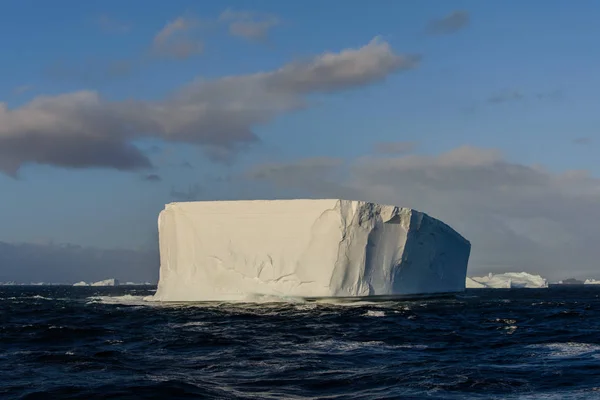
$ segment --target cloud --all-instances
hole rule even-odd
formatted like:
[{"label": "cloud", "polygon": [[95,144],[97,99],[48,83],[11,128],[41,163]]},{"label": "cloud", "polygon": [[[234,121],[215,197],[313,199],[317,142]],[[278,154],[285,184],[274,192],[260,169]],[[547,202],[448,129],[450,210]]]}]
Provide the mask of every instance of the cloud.
[{"label": "cloud", "polygon": [[540,100],[559,100],[563,98],[564,94],[563,90],[559,89],[557,89],[552,91],[546,92],[541,92],[536,94],[537,99]]},{"label": "cloud", "polygon": [[103,167],[124,170],[135,170],[152,167],[151,162],[134,144],[136,140],[151,138],[169,142],[186,143],[202,147],[212,159],[224,162],[260,139],[253,131],[254,126],[265,124],[281,114],[307,107],[307,96],[316,93],[340,92],[381,81],[391,74],[418,67],[418,56],[396,54],[387,43],[376,38],[360,48],[344,50],[338,53],[326,52],[306,62],[289,63],[274,71],[235,76],[228,76],[213,80],[196,79],[161,101],[147,101],[131,99],[123,101],[109,101],[94,91],[81,91],[52,96],[40,96],[18,108],[10,109],[0,102],[0,171],[15,175],[23,164],[33,163],[72,168]]},{"label": "cloud", "polygon": [[45,69],[44,74],[54,81],[73,82],[86,85],[96,85],[113,81],[117,78],[121,78],[130,75],[134,68],[135,64],[135,60],[114,60],[110,61],[94,59],[89,59],[81,63],[75,64],[66,64],[63,62],[58,62]]},{"label": "cloud", "polygon": [[373,149],[375,152],[380,154],[397,155],[404,154],[412,152],[416,147],[416,142],[379,142],[374,144]]},{"label": "cloud", "polygon": [[0,281],[13,281],[25,283],[29,283],[34,276],[36,281],[43,281],[49,283],[74,283],[82,280],[91,282],[114,277],[122,281],[148,282],[157,282],[158,278],[159,262],[158,252],[154,250],[147,250],[103,249],[84,247],[70,244],[37,244],[25,243],[17,244],[0,242]]},{"label": "cloud", "polygon": [[180,16],[174,20],[170,21],[155,35],[152,46],[154,53],[161,56],[171,57],[179,59],[186,59],[193,55],[199,54],[203,52],[204,46],[203,42],[193,35],[194,30],[200,26],[200,21],[194,17],[190,16]]},{"label": "cloud", "polygon": [[523,100],[524,96],[520,91],[507,91],[509,92],[504,92],[495,94],[491,96],[488,100],[489,103],[493,103],[496,104],[514,101],[518,101]]},{"label": "cloud", "polygon": [[155,174],[148,174],[143,177],[143,180],[150,182],[160,182],[162,179],[159,175]]},{"label": "cloud", "polygon": [[573,143],[579,145],[589,145],[593,143],[593,142],[592,138],[588,137],[579,137],[574,139],[573,138]]},{"label": "cloud", "polygon": [[318,163],[318,169],[308,160],[279,165],[275,170],[272,165],[256,166],[248,178],[269,182],[275,187],[300,187],[315,197],[338,197],[359,199],[416,208],[444,220],[472,241],[473,249],[469,270],[470,274],[509,271],[526,271],[540,273],[553,279],[596,276],[600,249],[594,244],[600,235],[600,227],[596,222],[600,217],[600,180],[582,171],[550,172],[538,167],[509,162],[496,150],[464,146],[435,156],[407,155],[396,157],[362,157],[347,163]]},{"label": "cloud", "polygon": [[179,190],[174,188],[171,189],[170,195],[174,200],[179,201],[189,201],[198,200],[199,196],[203,193],[204,190],[202,186],[198,184],[193,184],[195,185],[190,185],[187,189],[183,190]]},{"label": "cloud", "polygon": [[261,164],[260,166],[250,169],[245,175],[251,179],[259,179],[272,181],[277,183],[281,181],[283,183],[289,179],[296,180],[302,179],[313,180],[318,177],[322,178],[334,168],[339,166],[343,163],[343,159],[326,157],[314,157],[300,160],[292,164],[284,163],[275,163]]},{"label": "cloud", "polygon": [[102,31],[109,33],[120,34],[127,33],[131,31],[131,24],[119,21],[108,15],[102,14],[97,18],[96,22]]},{"label": "cloud", "polygon": [[23,85],[16,87],[13,91],[14,94],[19,95],[20,95],[32,90],[35,87],[32,85],[27,84],[29,85]]},{"label": "cloud", "polygon": [[276,16],[272,14],[244,11],[238,11],[228,8],[219,16],[219,21],[228,23],[230,35],[252,40],[261,41],[266,39],[270,30],[281,23],[280,19]]},{"label": "cloud", "polygon": [[427,27],[427,33],[434,35],[451,34],[455,33],[468,26],[470,19],[469,13],[466,11],[454,11],[444,17],[430,21]]},{"label": "cloud", "polygon": [[520,101],[524,100],[527,98],[534,98],[540,101],[551,100],[559,100],[563,98],[563,91],[559,89],[551,91],[545,92],[540,92],[533,95],[526,95],[518,90],[514,90],[499,92],[493,95],[488,98],[488,103],[495,104]]}]

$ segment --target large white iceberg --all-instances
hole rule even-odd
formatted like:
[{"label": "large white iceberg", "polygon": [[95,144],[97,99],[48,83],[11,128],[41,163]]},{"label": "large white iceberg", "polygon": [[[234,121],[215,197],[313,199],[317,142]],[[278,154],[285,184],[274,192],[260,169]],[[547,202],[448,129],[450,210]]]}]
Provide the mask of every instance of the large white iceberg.
[{"label": "large white iceberg", "polygon": [[592,279],[586,279],[584,282],[584,284],[589,285],[600,285],[600,280]]},{"label": "large white iceberg", "polygon": [[223,201],[176,203],[168,204],[159,216],[160,276],[157,291],[151,300],[173,301],[243,300],[256,295],[295,297],[342,297],[385,296],[458,292],[464,290],[467,265],[471,246],[469,242],[446,224],[423,213],[410,209],[358,201],[326,199],[322,200]]},{"label": "large white iceberg", "polygon": [[539,275],[535,275],[524,272],[506,272],[508,273],[496,274],[491,273],[486,276],[480,277],[467,277],[466,282],[466,286],[469,288],[520,288],[547,288],[548,284],[547,280]]}]

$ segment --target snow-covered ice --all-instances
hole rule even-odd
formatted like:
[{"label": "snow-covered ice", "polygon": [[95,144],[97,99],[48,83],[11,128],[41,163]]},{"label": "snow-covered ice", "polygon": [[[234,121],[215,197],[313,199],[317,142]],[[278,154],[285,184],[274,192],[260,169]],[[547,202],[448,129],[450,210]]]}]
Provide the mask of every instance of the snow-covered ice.
[{"label": "snow-covered ice", "polygon": [[508,273],[496,274],[491,273],[486,276],[480,277],[467,277],[466,282],[466,286],[469,288],[548,288],[548,281],[539,275],[535,275],[524,272],[506,272]]},{"label": "snow-covered ice", "polygon": [[89,286],[89,284],[84,281],[79,281],[81,282],[78,282],[72,285],[75,286]]},{"label": "snow-covered ice", "polygon": [[322,200],[274,200],[194,202],[168,204],[160,214],[158,223],[161,261],[158,289],[152,300],[173,301],[243,300],[249,296],[261,295],[287,297],[331,297],[420,294],[463,291],[471,245],[468,241],[446,224],[423,213],[411,209],[351,200],[326,199]]},{"label": "snow-covered ice", "polygon": [[586,279],[584,283],[585,284],[590,284],[594,285],[595,284],[600,285],[600,280],[592,279]]}]

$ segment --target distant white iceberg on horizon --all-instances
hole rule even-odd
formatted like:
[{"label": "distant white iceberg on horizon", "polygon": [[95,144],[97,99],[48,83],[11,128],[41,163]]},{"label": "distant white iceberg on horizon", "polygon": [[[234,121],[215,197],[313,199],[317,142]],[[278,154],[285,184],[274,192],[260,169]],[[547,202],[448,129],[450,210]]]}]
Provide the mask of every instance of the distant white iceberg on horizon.
[{"label": "distant white iceberg on horizon", "polygon": [[92,283],[88,283],[84,281],[78,282],[72,285],[75,286],[82,287],[87,286],[102,287],[123,286],[148,286],[153,284],[149,282],[138,283],[129,281],[124,283],[120,283],[119,279],[112,278]]},{"label": "distant white iceberg on horizon", "polygon": [[584,282],[585,285],[600,285],[600,280],[592,279],[586,279]]},{"label": "distant white iceberg on horizon", "polygon": [[496,274],[489,273],[487,276],[479,277],[466,277],[466,288],[489,288],[500,289],[523,288],[548,288],[548,280],[539,275],[530,274],[526,272],[506,272],[508,273]]}]

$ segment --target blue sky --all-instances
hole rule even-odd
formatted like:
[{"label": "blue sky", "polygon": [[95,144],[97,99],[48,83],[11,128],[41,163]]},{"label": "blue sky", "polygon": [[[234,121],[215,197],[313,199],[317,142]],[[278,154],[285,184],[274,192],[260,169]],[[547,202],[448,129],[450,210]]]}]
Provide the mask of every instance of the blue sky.
[{"label": "blue sky", "polygon": [[[465,168],[479,167],[478,173],[507,165],[498,186],[515,195],[504,202],[538,202],[512,186],[521,172],[539,173],[539,199],[570,208],[573,192],[592,205],[598,192],[600,165],[597,153],[600,52],[594,50],[600,31],[596,18],[600,5],[593,1],[566,2],[396,1],[363,2],[203,1],[124,1],[72,2],[4,1],[0,7],[0,45],[4,50],[0,65],[0,98],[9,112],[0,115],[0,241],[10,243],[71,243],[87,247],[141,249],[156,248],[156,216],[165,203],[186,198],[195,199],[338,195],[307,185],[305,170],[293,173],[302,182],[270,176],[267,180],[253,179],[251,173],[267,165],[304,167],[316,157],[354,165],[341,173],[344,185],[374,200],[402,201],[363,183],[364,167],[387,161],[406,167],[412,159],[429,168],[446,164],[457,173],[450,178],[462,182]],[[177,111],[168,111],[169,125],[187,138],[174,142],[165,132],[154,136],[146,105],[165,105],[198,82],[275,71],[291,63],[308,66],[326,52],[334,54],[367,46],[375,38],[389,47],[382,63],[391,56],[420,55],[416,66],[382,69],[369,78],[358,69],[375,55],[354,60],[353,82],[346,78],[335,90],[297,88],[274,103],[260,92],[254,105],[255,82],[247,79],[237,86],[201,87],[195,94],[234,103],[237,95],[246,99],[242,106],[261,111],[237,133],[256,136],[246,148],[226,139],[231,130],[208,132],[218,121],[179,125]],[[136,147],[152,163],[153,169],[90,165],[69,140],[78,140],[78,135],[100,135],[93,128],[101,122],[120,129],[127,130],[125,142]],[[547,224],[569,232],[568,243],[585,243],[597,233],[593,228],[569,228],[569,220],[556,220],[553,208],[528,223],[509,223],[511,235],[539,236],[542,256],[558,246],[547,236]],[[434,214],[459,225],[468,233],[484,230],[475,219],[467,221],[451,202],[466,203],[433,184],[420,197],[406,198],[410,206],[428,205]],[[526,268],[523,264],[545,265],[546,259],[530,254],[496,262],[493,255],[509,244],[489,250],[472,264],[476,270]],[[36,121],[29,103],[46,95],[57,127],[27,125]],[[57,96],[81,91],[94,92],[101,100],[75,100],[56,112]],[[372,148],[379,142],[410,143],[408,154],[380,155]],[[443,163],[443,154],[468,145],[466,166]],[[481,218],[504,218],[497,206],[480,210]],[[77,115],[80,103],[93,102],[87,110],[101,119]],[[50,149],[41,138],[64,138],[65,142]],[[130,101],[140,106],[125,116],[116,114],[128,107]],[[302,102],[304,106],[286,105],[276,111],[279,101]],[[65,139],[61,134],[68,118],[74,120]],[[587,254],[580,271],[585,271],[595,254]],[[410,183],[408,178],[397,182],[397,193]],[[439,204],[427,204],[427,198],[447,199]],[[218,144],[207,150],[206,137]],[[492,234],[485,243],[502,242]],[[166,29],[179,21],[180,30]]]}]

